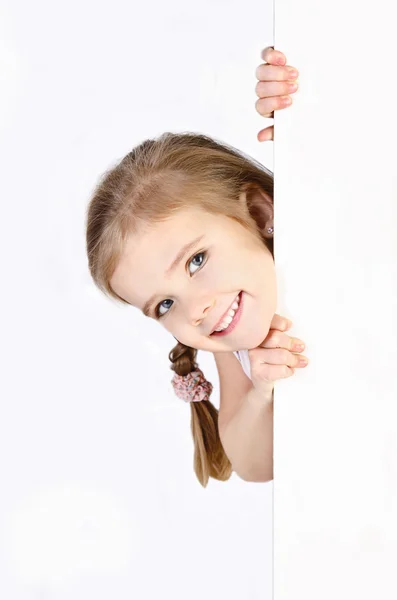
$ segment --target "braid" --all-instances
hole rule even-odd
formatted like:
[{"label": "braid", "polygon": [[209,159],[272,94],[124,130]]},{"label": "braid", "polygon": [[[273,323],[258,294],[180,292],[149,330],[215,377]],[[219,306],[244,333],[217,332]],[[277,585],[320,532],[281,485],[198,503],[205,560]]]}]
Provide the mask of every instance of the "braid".
[{"label": "braid", "polygon": [[[228,480],[233,472],[232,466],[224,450],[220,439],[218,425],[218,409],[208,400],[203,400],[199,402],[191,402],[191,429],[194,442],[194,471],[202,486],[207,487],[209,477],[222,481]],[[197,350],[179,342],[170,352],[169,357],[172,364],[171,369],[178,375],[187,375],[198,368],[196,361]]]},{"label": "braid", "polygon": [[197,368],[197,364],[195,361],[197,354],[197,350],[178,342],[178,344],[171,350],[169,354],[169,358],[172,363],[171,368],[176,374],[184,376],[191,372]]}]

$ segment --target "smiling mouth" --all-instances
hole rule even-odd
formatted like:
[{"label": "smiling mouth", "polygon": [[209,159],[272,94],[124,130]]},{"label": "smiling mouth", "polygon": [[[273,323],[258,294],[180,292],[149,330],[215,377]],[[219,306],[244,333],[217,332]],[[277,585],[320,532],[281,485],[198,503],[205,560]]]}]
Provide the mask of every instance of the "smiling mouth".
[{"label": "smiling mouth", "polygon": [[[243,300],[242,298],[243,292],[241,291],[232,304],[221,321],[217,326],[218,330],[221,325],[223,321],[227,316],[230,309],[233,306],[234,302],[238,302],[238,306],[232,318],[232,321],[224,328],[220,331],[215,330],[209,335],[214,337],[223,336],[233,331],[239,321],[241,316]],[[223,324],[226,325],[226,323]]]}]

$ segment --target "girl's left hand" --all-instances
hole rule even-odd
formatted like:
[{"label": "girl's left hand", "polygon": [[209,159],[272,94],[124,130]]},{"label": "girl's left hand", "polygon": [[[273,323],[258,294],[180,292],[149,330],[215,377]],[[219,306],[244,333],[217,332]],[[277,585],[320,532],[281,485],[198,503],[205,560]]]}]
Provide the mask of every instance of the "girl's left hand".
[{"label": "girl's left hand", "polygon": [[[256,78],[259,80],[254,91],[259,98],[255,104],[257,112],[263,116],[272,118],[274,115],[274,110],[280,110],[292,104],[292,99],[289,94],[293,93],[298,89],[298,85],[295,81],[299,75],[298,70],[286,65],[286,57],[282,52],[275,50],[271,47],[267,47],[262,51],[261,56],[267,64],[262,64],[257,67],[256,72]],[[274,139],[274,125],[263,129],[258,133],[257,138],[260,142]],[[291,73],[292,70],[296,71],[296,74]]]}]

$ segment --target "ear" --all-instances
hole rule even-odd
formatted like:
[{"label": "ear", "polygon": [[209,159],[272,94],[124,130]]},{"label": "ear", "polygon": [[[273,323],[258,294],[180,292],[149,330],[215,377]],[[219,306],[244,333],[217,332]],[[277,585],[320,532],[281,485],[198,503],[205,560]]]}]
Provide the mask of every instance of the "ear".
[{"label": "ear", "polygon": [[273,199],[256,184],[245,184],[240,192],[239,201],[249,213],[256,223],[258,228],[265,237],[269,238],[273,237],[273,233],[269,234],[266,230],[270,227],[274,228],[274,216]]}]

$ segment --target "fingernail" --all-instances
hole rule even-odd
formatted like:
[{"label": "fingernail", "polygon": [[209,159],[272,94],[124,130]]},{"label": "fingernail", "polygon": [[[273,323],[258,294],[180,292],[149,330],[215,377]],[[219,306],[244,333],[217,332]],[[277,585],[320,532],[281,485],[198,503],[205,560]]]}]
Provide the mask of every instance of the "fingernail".
[{"label": "fingernail", "polygon": [[289,69],[288,72],[291,78],[296,78],[298,75],[298,71],[294,69]]},{"label": "fingernail", "polygon": [[307,365],[309,360],[304,357],[300,357],[299,360],[299,364],[303,366]]},{"label": "fingernail", "polygon": [[297,344],[293,346],[293,351],[295,351],[299,352],[304,350],[305,346],[304,344]]}]

